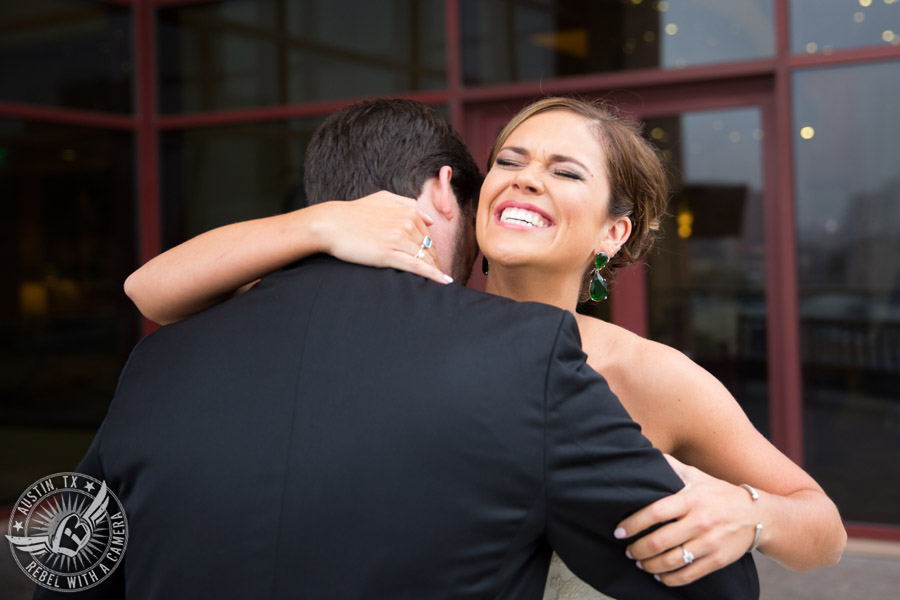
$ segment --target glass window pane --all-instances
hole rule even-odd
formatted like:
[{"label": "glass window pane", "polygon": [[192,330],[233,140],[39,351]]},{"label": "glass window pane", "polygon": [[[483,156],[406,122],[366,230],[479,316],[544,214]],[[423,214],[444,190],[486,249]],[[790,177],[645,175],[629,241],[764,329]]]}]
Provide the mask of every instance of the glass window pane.
[{"label": "glass window pane", "polygon": [[15,458],[16,465],[0,467],[0,500],[14,498],[34,479],[34,474],[74,469],[104,415],[122,367],[138,335],[139,315],[122,290],[123,279],[136,267],[133,153],[133,135],[126,133],[38,123],[4,118],[0,120],[0,233],[2,281],[0,288],[0,455]]},{"label": "glass window pane", "polygon": [[476,84],[532,80],[582,74],[648,68],[670,68],[769,57],[774,55],[772,0],[612,0],[601,2],[589,0],[460,0],[463,75],[465,84]]},{"label": "glass window pane", "polygon": [[159,9],[158,14],[160,105],[162,113],[173,113],[295,103],[445,88],[446,78],[443,6],[442,0],[392,0],[378,3],[365,0],[229,0],[222,2]]},{"label": "glass window pane", "polygon": [[132,14],[130,9],[106,3],[71,0],[30,0],[0,2],[0,83],[0,100],[126,113],[132,111]]},{"label": "glass window pane", "polygon": [[900,119],[893,103],[884,99],[900,97],[900,62],[798,72],[794,78],[795,159],[800,326],[803,369],[806,467],[835,499],[845,519],[900,524],[900,485],[884,485],[885,477],[900,472],[900,168]]},{"label": "glass window pane", "polygon": [[165,247],[170,247],[212,228],[237,221],[274,215],[304,206],[303,179],[303,162],[306,145],[322,119],[308,119],[289,122],[279,122],[163,133],[162,137],[163,235]]},{"label": "glass window pane", "polygon": [[885,45],[900,45],[900,0],[790,0],[791,52],[796,53],[829,53],[835,49]]},{"label": "glass window pane", "polygon": [[662,235],[648,259],[649,337],[679,349],[718,378],[738,400],[761,432],[769,431],[766,349],[765,276],[765,250],[762,215],[762,128],[759,108],[696,112],[665,118],[648,119],[645,126],[650,138],[657,143],[668,160],[673,195],[662,228]]}]

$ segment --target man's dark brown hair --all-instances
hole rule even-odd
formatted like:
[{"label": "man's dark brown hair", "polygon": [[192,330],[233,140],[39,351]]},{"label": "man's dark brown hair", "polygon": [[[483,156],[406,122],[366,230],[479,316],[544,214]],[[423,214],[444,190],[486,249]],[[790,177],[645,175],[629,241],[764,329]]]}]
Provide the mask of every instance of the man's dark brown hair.
[{"label": "man's dark brown hair", "polygon": [[332,200],[352,200],[382,190],[413,198],[418,197],[426,179],[438,176],[441,167],[448,164],[452,169],[451,185],[465,220],[473,224],[482,176],[473,158],[459,136],[447,122],[431,108],[414,101],[398,99],[381,99],[348,106],[328,117],[314,135],[306,151],[304,183],[309,205]]}]

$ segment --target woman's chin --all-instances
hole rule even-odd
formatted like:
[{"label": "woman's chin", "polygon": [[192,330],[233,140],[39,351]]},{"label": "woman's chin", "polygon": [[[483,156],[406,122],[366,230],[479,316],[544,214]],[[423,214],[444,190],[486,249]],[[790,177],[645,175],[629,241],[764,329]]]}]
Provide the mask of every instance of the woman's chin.
[{"label": "woman's chin", "polygon": [[517,276],[524,276],[524,271],[534,271],[529,277],[540,277],[541,272],[546,270],[547,266],[541,258],[532,254],[506,254],[490,255],[486,254],[489,263],[489,267],[492,272],[496,272],[502,270],[514,270],[518,272]]}]

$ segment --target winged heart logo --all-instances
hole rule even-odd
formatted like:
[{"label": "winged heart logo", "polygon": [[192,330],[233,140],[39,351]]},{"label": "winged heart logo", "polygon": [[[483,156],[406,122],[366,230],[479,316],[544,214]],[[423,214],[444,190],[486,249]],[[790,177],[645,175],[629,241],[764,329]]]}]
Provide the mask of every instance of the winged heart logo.
[{"label": "winged heart logo", "polygon": [[122,505],[106,484],[90,476],[76,473],[60,473],[41,479],[22,494],[12,510],[7,537],[13,552],[13,557],[28,577],[44,587],[66,591],[75,591],[92,587],[103,581],[118,565],[127,543],[127,523]]},{"label": "winged heart logo", "polygon": [[47,534],[35,536],[24,536],[20,537],[7,535],[7,539],[20,550],[38,555],[48,552],[59,554],[69,557],[75,557],[90,542],[92,534],[97,525],[106,515],[106,509],[109,503],[107,486],[103,481],[100,491],[88,508],[82,514],[77,511],[62,515],[55,520],[55,527]]}]

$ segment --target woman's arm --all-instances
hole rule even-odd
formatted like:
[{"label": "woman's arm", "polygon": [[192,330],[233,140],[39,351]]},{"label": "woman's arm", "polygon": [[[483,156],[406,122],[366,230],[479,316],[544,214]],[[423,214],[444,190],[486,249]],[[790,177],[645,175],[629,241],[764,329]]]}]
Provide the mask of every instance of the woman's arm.
[{"label": "woman's arm", "polygon": [[[739,558],[754,542],[757,522],[763,525],[758,549],[792,570],[807,570],[838,563],[846,543],[846,533],[836,507],[814,480],[778,450],[755,429],[728,390],[709,373],[672,348],[641,339],[634,353],[628,387],[638,399],[634,404],[633,417],[640,423],[641,414],[653,409],[653,424],[664,423],[670,440],[667,451],[696,469],[674,461],[675,468],[686,482],[685,489],[636,513],[620,524],[622,537],[633,535],[654,524],[675,520],[630,545],[629,551],[643,569],[655,573],[668,585],[684,585]],[[696,558],[690,566],[685,566],[683,548],[687,548]],[[754,487],[760,497],[755,502],[742,482]],[[623,394],[622,401],[630,412],[633,404]]]},{"label": "woman's arm", "polygon": [[219,303],[245,290],[262,276],[312,254],[327,253],[344,260],[377,267],[391,267],[407,271],[444,283],[449,280],[440,270],[433,246],[421,260],[414,257],[432,222],[431,218],[417,210],[416,201],[386,192],[380,192],[352,202],[327,202],[281,215],[224,226],[202,234],[157,256],[129,276],[125,282],[125,291],[146,318],[161,324],[172,323]]}]

